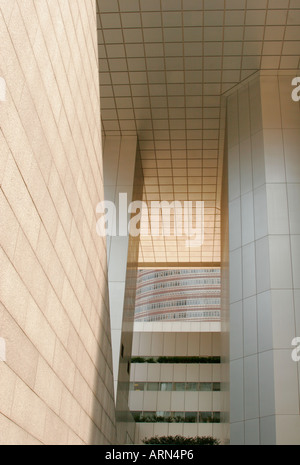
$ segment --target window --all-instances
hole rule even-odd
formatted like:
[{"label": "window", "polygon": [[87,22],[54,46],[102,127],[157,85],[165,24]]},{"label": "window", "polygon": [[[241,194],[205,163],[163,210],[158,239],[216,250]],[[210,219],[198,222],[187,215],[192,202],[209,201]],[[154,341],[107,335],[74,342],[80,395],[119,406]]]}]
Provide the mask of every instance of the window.
[{"label": "window", "polygon": [[171,412],[167,411],[162,411],[160,412],[156,412],[156,421],[159,422],[170,422],[172,417],[172,416]]},{"label": "window", "polygon": [[213,423],[220,423],[221,421],[221,413],[219,412],[213,412]]},{"label": "window", "polygon": [[169,382],[162,382],[161,385],[161,391],[172,391],[173,389],[173,383]]},{"label": "window", "polygon": [[199,389],[199,383],[186,383],[186,390],[189,391],[198,391]]},{"label": "window", "polygon": [[173,414],[174,422],[179,423],[181,423],[185,421],[185,412],[173,412]]},{"label": "window", "polygon": [[167,391],[171,392],[172,391],[199,392],[212,391],[219,392],[221,389],[221,382],[216,382],[212,383],[204,382],[196,383],[198,382],[173,382],[175,383],[169,382],[130,382],[130,390],[135,391]]},{"label": "window", "polygon": [[195,412],[185,412],[185,422],[192,423],[196,423],[197,421],[197,413]]},{"label": "window", "polygon": [[212,391],[212,383],[200,383],[199,387],[199,391]]},{"label": "window", "polygon": [[147,384],[147,390],[150,391],[159,391],[159,383],[157,382],[150,382],[148,383]]},{"label": "window", "polygon": [[136,391],[144,391],[145,387],[145,383],[141,382],[137,383],[133,383],[133,390]]},{"label": "window", "polygon": [[174,390],[177,391],[185,391],[186,384],[184,383],[177,382],[175,383],[174,384]]},{"label": "window", "polygon": [[199,422],[202,423],[212,423],[213,421],[213,413],[211,412],[200,412],[199,415]]}]

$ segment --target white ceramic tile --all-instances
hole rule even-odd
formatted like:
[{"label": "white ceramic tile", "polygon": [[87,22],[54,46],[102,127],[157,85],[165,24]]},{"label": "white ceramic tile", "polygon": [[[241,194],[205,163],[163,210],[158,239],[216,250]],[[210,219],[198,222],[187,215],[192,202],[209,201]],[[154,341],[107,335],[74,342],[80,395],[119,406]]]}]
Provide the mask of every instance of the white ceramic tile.
[{"label": "white ceramic tile", "polygon": [[254,419],[259,417],[259,396],[258,373],[258,359],[257,355],[253,355],[244,359],[244,369],[245,391],[245,419]]},{"label": "white ceramic tile", "polygon": [[286,350],[278,350],[274,351],[274,370],[275,374],[274,379],[275,399],[276,407],[276,414],[283,414],[298,415],[299,409],[299,393],[298,378],[297,363],[294,362],[291,357],[290,349]]},{"label": "white ceramic tile", "polygon": [[249,83],[250,110],[251,126],[251,134],[253,135],[257,133],[262,130],[262,119],[261,96],[261,91],[258,80],[255,80]]},{"label": "white ceramic tile", "polygon": [[269,184],[266,186],[267,198],[268,224],[268,230],[269,234],[289,234],[289,220],[287,204],[287,193],[285,184]]},{"label": "white ceramic tile", "polygon": [[245,421],[245,445],[255,446],[260,444],[260,428],[259,419],[257,418],[258,419],[249,420]]},{"label": "white ceramic tile", "polygon": [[275,414],[275,404],[274,381],[274,369],[273,371],[274,363],[274,351],[267,351],[259,354],[259,380],[260,402],[260,417],[267,417]]},{"label": "white ceramic tile", "polygon": [[262,186],[265,182],[265,170],[264,155],[264,151],[263,132],[256,132],[252,137],[252,155],[253,177],[253,184],[254,188]]},{"label": "white ceramic tile", "polygon": [[241,188],[241,193],[243,194],[249,192],[253,187],[252,161],[251,150],[251,139],[247,138],[240,142],[240,166]]},{"label": "white ceramic tile", "polygon": [[[154,333],[152,335],[152,347],[151,352],[153,356],[160,356],[163,352],[163,336],[162,334]],[[150,369],[150,366],[147,368]],[[151,367],[152,369],[154,368],[152,367]]]},{"label": "white ceramic tile", "polygon": [[120,139],[118,138],[106,138],[105,143],[104,150],[107,155],[108,156],[104,156],[104,169],[105,175],[104,182],[106,186],[115,186],[117,178],[119,157]]},{"label": "white ceramic tile", "polygon": [[241,205],[240,198],[238,198],[229,203],[229,245],[230,252],[231,251],[241,247],[241,220]]},{"label": "white ceramic tile", "polygon": [[276,349],[281,349],[285,348],[290,349],[292,339],[296,337],[295,330],[295,313],[293,296],[293,292],[290,290],[273,290],[271,295],[272,303],[272,315],[273,337],[273,347]]},{"label": "white ceramic tile", "polygon": [[228,133],[228,147],[233,147],[237,145],[238,143],[239,138],[238,131],[238,121],[237,117],[238,113],[238,99],[236,93],[228,98],[227,105],[227,113],[228,129],[227,127]]},{"label": "white ceramic tile", "polygon": [[257,319],[256,296],[243,300],[243,332],[244,338],[243,336],[244,350],[244,356],[248,356],[257,353],[258,349]]},{"label": "white ceramic tile", "polygon": [[277,444],[285,446],[286,445],[298,445],[299,440],[298,436],[298,432],[300,427],[299,419],[299,415],[297,414],[295,415],[278,415],[276,418],[276,426],[277,440]]},{"label": "white ceramic tile", "polygon": [[113,282],[109,282],[110,305],[111,327],[116,330],[122,330],[123,311],[125,291],[125,283]]},{"label": "white ceramic tile", "polygon": [[249,139],[250,135],[251,128],[250,121],[249,94],[248,87],[245,87],[238,92],[238,96],[239,118],[239,138],[240,142],[244,141],[245,139]]},{"label": "white ceramic tile", "polygon": [[185,407],[184,406],[185,397],[184,393],[180,392],[172,392],[171,395],[171,410],[174,411],[184,411]]},{"label": "white ceramic tile", "polygon": [[292,236],[291,237],[291,250],[292,262],[293,280],[293,284],[294,288],[300,289],[300,235],[294,235]]},{"label": "white ceramic tile", "polygon": [[230,359],[233,360],[238,359],[243,357],[243,311],[242,302],[238,302],[231,305],[230,310],[230,329],[231,333],[230,338]]},{"label": "white ceramic tile", "polygon": [[169,392],[160,392],[157,398],[157,411],[170,411],[171,409],[171,393]]},{"label": "white ceramic tile", "polygon": [[210,333],[206,333],[202,332],[200,336],[200,352],[201,356],[203,356],[210,355],[212,350],[213,345],[212,340],[212,334]]},{"label": "white ceramic tile", "polygon": [[266,186],[262,186],[254,190],[254,211],[255,233],[255,239],[259,239],[265,237],[268,233],[268,216],[267,203]]},{"label": "white ceramic tile", "polygon": [[269,415],[271,416],[262,417],[260,420],[260,444],[263,445],[269,446],[276,445],[276,422],[275,415]]},{"label": "white ceramic tile", "polygon": [[211,364],[201,364],[200,368],[199,377],[199,381],[202,382],[210,382],[212,378],[212,373],[213,369]]},{"label": "white ceramic tile", "polygon": [[296,289],[298,290],[294,290],[295,309],[295,329],[297,337],[300,333],[300,314],[298,310],[299,309],[300,301],[300,290]]},{"label": "white ceramic tile", "polygon": [[253,196],[253,192],[249,192],[241,197],[241,206],[242,228],[242,245],[245,245],[249,243],[254,241],[254,213]]},{"label": "white ceramic tile", "polygon": [[257,295],[257,307],[258,343],[258,351],[261,352],[271,350],[273,346],[273,341],[272,318],[272,307],[271,292],[264,292]]},{"label": "white ceramic tile", "polygon": [[290,241],[289,236],[285,236],[269,236],[270,258],[270,269],[271,287],[274,289],[292,289],[293,285],[292,280],[292,275],[291,252]]},{"label": "white ceramic tile", "polygon": [[231,384],[230,395],[231,401],[230,418],[232,423],[244,420],[244,376],[243,361],[241,358],[240,360],[236,360],[230,363],[230,376],[232,381]]},{"label": "white ceramic tile", "polygon": [[156,411],[157,405],[157,392],[151,391],[146,391],[144,392],[143,405],[143,409],[146,411]]},{"label": "white ceramic tile", "polygon": [[163,381],[168,382],[173,381],[173,365],[169,364],[161,364],[161,381]]},{"label": "white ceramic tile", "polygon": [[295,129],[283,129],[284,142],[285,156],[286,170],[287,182],[296,183],[300,183],[300,168],[299,153],[298,149],[300,142],[300,137],[299,130]]},{"label": "white ceramic tile", "polygon": [[264,151],[265,161],[266,183],[277,183],[286,181],[285,174],[285,170],[284,155],[282,134],[281,130],[271,129],[266,129],[264,132]]},{"label": "white ceramic tile", "polygon": [[[199,393],[197,392],[191,392],[185,395],[185,407],[186,411],[199,411],[199,407],[198,402]],[[207,406],[210,410],[212,407],[212,393],[210,402],[206,403]]]},{"label": "white ceramic tile", "polygon": [[[212,411],[213,409],[213,393],[211,392],[198,392],[200,393],[196,393],[197,398],[197,402],[199,411]],[[205,410],[207,405],[208,409],[209,410]]]},{"label": "white ceramic tile", "polygon": [[300,189],[300,184],[287,184],[288,200],[289,211],[290,233],[292,234],[300,234],[300,211],[299,207]]},{"label": "white ceramic tile", "polygon": [[245,422],[237,422],[235,423],[231,423],[230,426],[230,436],[231,440],[230,441],[230,445],[235,446],[245,445],[244,423]]},{"label": "white ceramic tile", "polygon": [[256,266],[255,251],[255,247],[254,243],[252,243],[247,245],[242,248],[242,259],[243,281],[243,298],[247,298],[252,296],[256,294]]},{"label": "white ceramic tile", "polygon": [[229,201],[233,200],[240,196],[240,180],[239,157],[239,146],[237,145],[229,149],[228,158],[228,174],[229,182],[228,180],[229,196]]},{"label": "white ceramic tile", "polygon": [[[146,333],[140,338],[140,342],[139,353],[141,356],[145,356],[148,354],[152,355],[151,354],[151,334]],[[147,366],[144,366],[144,364],[139,364],[136,366],[136,370],[138,369],[142,369],[145,370],[143,377],[144,376],[145,378],[147,371]],[[138,380],[139,375],[136,371],[136,374]]]},{"label": "white ceramic tile", "polygon": [[165,338],[164,343],[164,351],[163,355],[167,356],[172,355],[175,353],[176,341],[176,335],[174,334],[165,334],[164,337]]},{"label": "white ceramic tile", "polygon": [[131,394],[131,400],[130,407],[134,412],[134,410],[139,411],[143,410],[144,400],[144,392],[140,392],[136,391]]},{"label": "white ceramic tile", "polygon": [[242,299],[242,260],[241,251],[242,250],[238,249],[230,253],[230,303],[236,302]]}]

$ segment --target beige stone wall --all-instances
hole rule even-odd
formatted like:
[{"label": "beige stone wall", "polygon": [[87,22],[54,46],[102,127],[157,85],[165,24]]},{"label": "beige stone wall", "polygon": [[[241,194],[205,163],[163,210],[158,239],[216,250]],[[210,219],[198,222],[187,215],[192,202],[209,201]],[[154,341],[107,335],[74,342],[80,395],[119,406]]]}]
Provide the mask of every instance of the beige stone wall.
[{"label": "beige stone wall", "polygon": [[1,347],[6,349],[6,361],[0,361],[0,444],[101,444],[114,442],[115,434],[112,364],[107,287],[107,272],[105,244],[96,234],[96,205],[103,197],[100,112],[98,74],[96,9],[94,0],[0,0],[0,75],[7,85],[6,101],[0,101],[0,327]]}]

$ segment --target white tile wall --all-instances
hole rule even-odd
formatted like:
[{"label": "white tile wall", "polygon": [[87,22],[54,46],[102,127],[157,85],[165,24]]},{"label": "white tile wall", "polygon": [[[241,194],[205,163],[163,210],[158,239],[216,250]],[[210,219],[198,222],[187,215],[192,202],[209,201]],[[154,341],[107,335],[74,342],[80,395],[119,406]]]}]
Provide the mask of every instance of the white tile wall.
[{"label": "white tile wall", "polygon": [[233,303],[231,306],[230,323],[231,332],[230,345],[230,351],[232,359],[237,359],[243,357],[243,314],[242,301]]},{"label": "white tile wall", "polygon": [[247,356],[257,353],[258,336],[257,331],[257,309],[256,296],[253,296],[247,299],[244,299],[243,304],[243,322],[244,326],[243,331],[244,336],[243,340],[244,350],[244,355]]},{"label": "white tile wall", "polygon": [[257,419],[259,416],[259,395],[258,372],[258,359],[257,354],[244,358],[244,369],[245,391],[244,393],[245,397],[245,420],[253,419]]},{"label": "white tile wall", "polygon": [[[299,329],[298,321],[299,273],[299,219],[297,203],[299,199],[299,149],[299,135],[300,113],[299,104],[292,105],[291,92],[292,73],[277,75],[261,73],[227,99],[229,123],[228,132],[229,188],[230,284],[230,310],[231,404],[231,441],[236,444],[253,443],[269,444],[276,443],[300,443],[293,435],[288,439],[281,425],[296,425],[295,417],[299,412],[299,379],[297,375],[297,364],[291,359],[291,342]],[[251,170],[252,176],[245,173],[245,167]],[[251,143],[248,145],[249,134],[252,134]]]},{"label": "white tile wall", "polygon": [[249,420],[245,421],[245,445],[259,445],[260,443],[259,430],[259,420],[257,419],[252,419],[254,420]]},{"label": "white tile wall", "polygon": [[291,233],[292,235],[300,233],[300,214],[298,206],[298,201],[300,197],[300,185],[299,183],[297,184],[289,184],[287,187],[288,202],[289,210],[289,219],[290,225],[289,223]]},{"label": "white tile wall", "polygon": [[300,261],[299,262],[300,256],[300,235],[292,235],[291,238],[291,252],[292,262],[293,280],[293,284],[295,288],[299,289],[300,287],[300,265],[299,267]]}]

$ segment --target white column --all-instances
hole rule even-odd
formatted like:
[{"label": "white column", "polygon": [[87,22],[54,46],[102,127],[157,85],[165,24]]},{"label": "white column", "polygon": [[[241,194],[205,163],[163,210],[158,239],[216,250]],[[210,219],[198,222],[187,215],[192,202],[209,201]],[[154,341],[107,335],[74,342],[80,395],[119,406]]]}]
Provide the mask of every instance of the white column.
[{"label": "white column", "polygon": [[230,295],[230,334],[231,444],[300,444],[299,389],[298,363],[292,360],[292,339],[300,334],[299,292],[300,288],[300,217],[299,212],[300,190],[300,104],[293,101],[291,95],[293,89],[291,83],[297,73],[273,75],[261,73],[257,77],[239,88],[228,98],[227,114],[228,130],[229,239]]},{"label": "white column", "polygon": [[[119,369],[123,316],[125,293],[126,279],[129,236],[119,236],[117,226],[117,237],[107,237],[108,280],[111,322],[112,345],[113,355],[114,390],[116,399]],[[104,182],[105,200],[113,201],[117,208],[117,224],[119,216],[119,194],[127,194],[127,212],[129,203],[132,201],[134,181],[136,156],[137,152],[137,138],[134,136],[126,137],[107,137],[104,142]],[[129,220],[129,216],[125,214]]]}]

